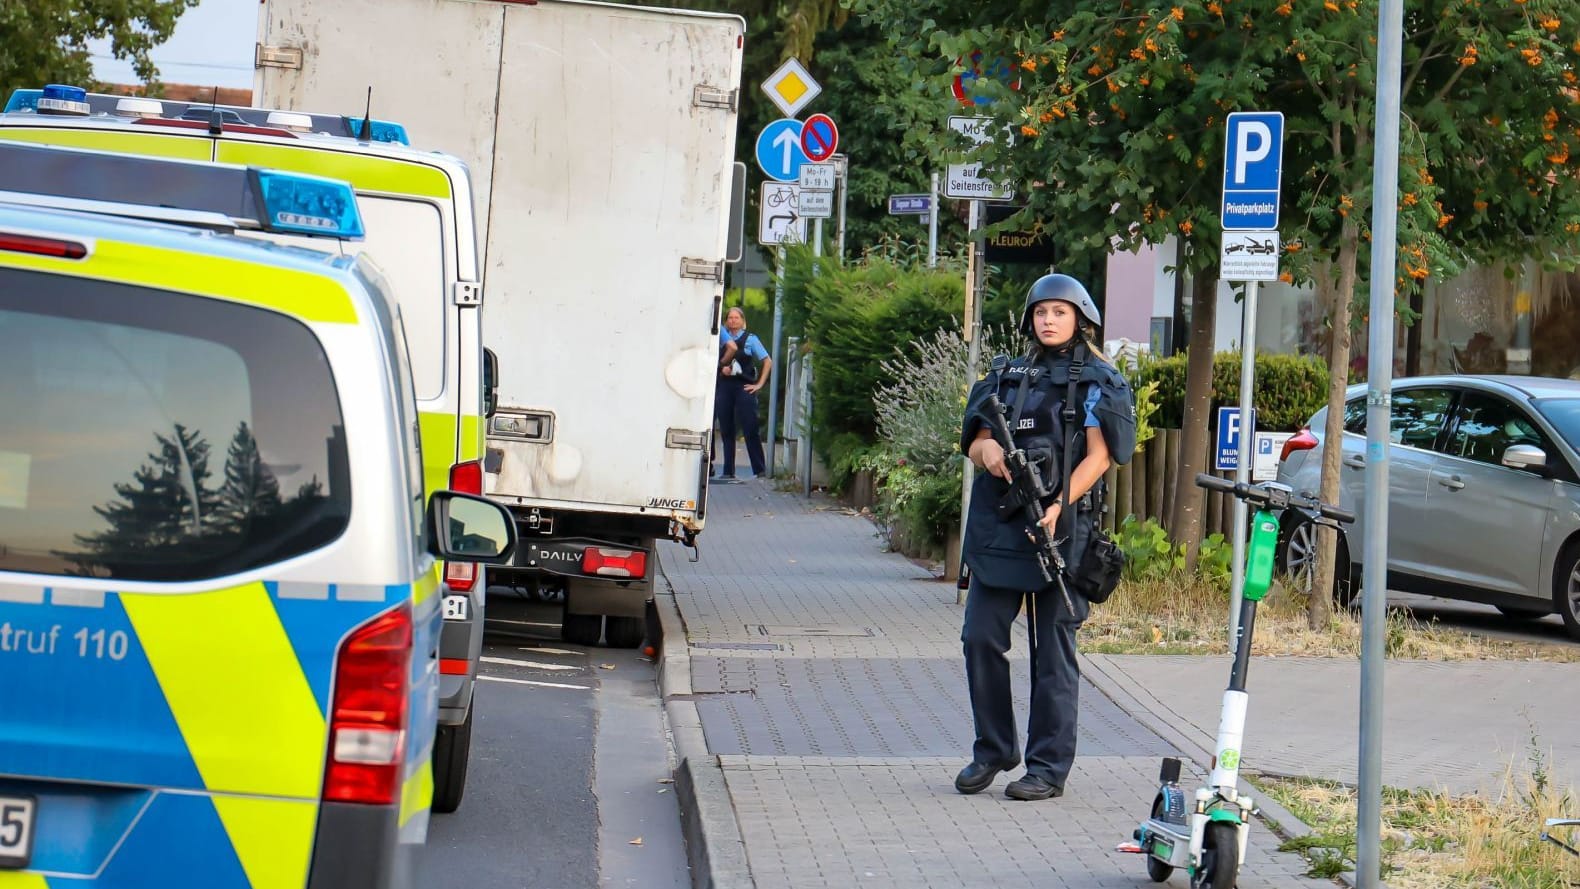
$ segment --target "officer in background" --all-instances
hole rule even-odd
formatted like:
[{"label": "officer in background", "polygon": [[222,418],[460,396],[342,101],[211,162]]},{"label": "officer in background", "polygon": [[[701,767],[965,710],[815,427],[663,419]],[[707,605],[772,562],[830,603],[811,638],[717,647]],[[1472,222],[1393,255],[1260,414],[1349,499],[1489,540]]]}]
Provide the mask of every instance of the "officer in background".
[{"label": "officer in background", "polygon": [[754,477],[766,474],[766,463],[763,446],[758,429],[757,393],[768,383],[773,365],[773,361],[757,336],[747,331],[744,311],[739,307],[732,307],[726,315],[725,334],[734,346],[733,359],[721,361],[720,378],[716,394],[716,419],[723,438],[722,444],[723,466],[722,479],[731,480],[735,478],[736,449],[735,444],[737,431],[744,436]]},{"label": "officer in background", "polygon": [[[1090,605],[1071,587],[1068,601],[1057,583],[1045,582],[1021,512],[998,509],[1009,490],[1003,450],[992,437],[983,414],[985,398],[996,392],[1005,408],[1016,446],[1038,459],[1044,482],[1056,494],[1062,486],[1066,445],[1073,447],[1069,504],[1073,514],[1061,523],[1059,499],[1045,505],[1042,523],[1056,535],[1067,567],[1077,567],[1097,528],[1103,504],[1101,478],[1113,462],[1127,462],[1134,447],[1134,414],[1130,390],[1120,373],[1091,342],[1102,317],[1081,282],[1063,274],[1049,274],[1037,280],[1028,291],[1020,328],[1033,342],[1024,357],[995,359],[993,371],[970,390],[960,447],[979,470],[972,488],[962,555],[972,574],[962,637],[976,736],[971,762],[955,779],[958,792],[974,795],[990,786],[997,774],[1021,764],[1007,656],[1011,643],[1011,626],[1025,603],[1031,656],[1031,699],[1025,751],[1026,774],[1008,785],[1005,795],[1018,800],[1042,800],[1062,795],[1075,755],[1079,680],[1075,635]],[[1063,409],[1075,363],[1081,364],[1077,385],[1078,410],[1066,415]],[[1065,416],[1073,416],[1077,429],[1066,429]]]}]

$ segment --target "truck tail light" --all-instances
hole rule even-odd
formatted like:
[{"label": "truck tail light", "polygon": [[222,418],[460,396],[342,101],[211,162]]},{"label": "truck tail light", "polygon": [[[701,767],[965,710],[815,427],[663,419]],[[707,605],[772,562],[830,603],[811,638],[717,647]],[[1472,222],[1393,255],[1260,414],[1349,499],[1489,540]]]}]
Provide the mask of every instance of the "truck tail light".
[{"label": "truck tail light", "polygon": [[584,551],[582,562],[582,569],[584,573],[610,577],[641,578],[645,576],[647,556],[646,551],[595,547],[587,547]]},{"label": "truck tail light", "polygon": [[413,632],[410,605],[404,604],[357,628],[342,645],[337,657],[329,737],[330,751],[323,792],[324,801],[388,806],[399,799],[409,713],[409,689]]},{"label": "truck tail light", "polygon": [[470,592],[476,584],[478,571],[476,563],[446,562],[445,567],[444,581],[453,591],[464,592]]}]

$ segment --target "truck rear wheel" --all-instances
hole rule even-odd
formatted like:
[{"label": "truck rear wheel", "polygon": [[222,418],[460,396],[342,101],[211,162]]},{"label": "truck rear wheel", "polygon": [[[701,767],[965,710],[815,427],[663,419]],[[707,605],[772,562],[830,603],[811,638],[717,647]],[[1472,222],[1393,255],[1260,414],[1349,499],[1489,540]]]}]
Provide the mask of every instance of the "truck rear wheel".
[{"label": "truck rear wheel", "polygon": [[566,642],[587,646],[596,646],[599,642],[603,629],[603,617],[599,615],[575,614],[565,611],[562,617],[562,637]]},{"label": "truck rear wheel", "polygon": [[456,812],[462,801],[468,769],[471,732],[474,708],[469,710],[466,719],[459,725],[438,725],[433,755],[434,789],[432,808],[434,812],[446,814]]},{"label": "truck rear wheel", "polygon": [[605,632],[606,644],[612,648],[635,648],[640,645],[645,634],[645,621],[639,617],[628,617],[608,616]]}]

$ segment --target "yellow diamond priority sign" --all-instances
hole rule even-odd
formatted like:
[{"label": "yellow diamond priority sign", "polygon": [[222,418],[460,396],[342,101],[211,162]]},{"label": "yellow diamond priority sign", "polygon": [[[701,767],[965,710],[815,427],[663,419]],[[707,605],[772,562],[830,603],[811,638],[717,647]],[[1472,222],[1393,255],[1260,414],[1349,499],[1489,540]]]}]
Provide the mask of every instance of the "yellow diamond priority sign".
[{"label": "yellow diamond priority sign", "polygon": [[786,117],[794,118],[807,105],[820,94],[822,89],[798,60],[792,58],[786,61],[768,78],[761,85],[762,89]]}]

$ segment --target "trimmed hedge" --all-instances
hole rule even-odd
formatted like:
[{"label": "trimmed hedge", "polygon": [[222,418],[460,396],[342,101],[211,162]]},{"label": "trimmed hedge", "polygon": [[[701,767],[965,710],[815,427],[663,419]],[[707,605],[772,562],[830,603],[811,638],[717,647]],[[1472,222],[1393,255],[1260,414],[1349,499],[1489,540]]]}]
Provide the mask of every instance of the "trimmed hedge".
[{"label": "trimmed hedge", "polygon": [[[1326,403],[1328,376],[1326,366],[1314,356],[1260,354],[1256,357],[1254,401],[1258,414],[1257,426],[1261,431],[1294,432],[1303,427],[1312,415]],[[1137,388],[1151,381],[1159,383],[1156,398],[1160,410],[1151,425],[1179,429],[1183,422],[1183,406],[1186,384],[1187,356],[1183,353],[1165,358],[1143,357],[1132,384]],[[1212,394],[1213,406],[1237,406],[1239,399],[1241,352],[1221,352],[1215,355]]]}]

